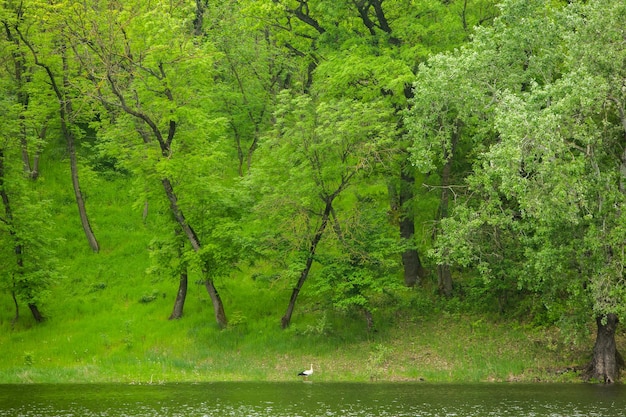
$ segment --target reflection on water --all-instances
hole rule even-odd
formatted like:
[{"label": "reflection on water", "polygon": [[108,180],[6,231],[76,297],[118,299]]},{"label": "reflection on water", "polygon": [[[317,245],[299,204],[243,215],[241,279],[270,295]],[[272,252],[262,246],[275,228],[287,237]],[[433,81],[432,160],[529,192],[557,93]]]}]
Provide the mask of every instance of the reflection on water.
[{"label": "reflection on water", "polygon": [[82,417],[103,416],[127,417],[248,416],[269,417],[316,416],[325,417],[424,416],[518,416],[525,417],[626,416],[626,386],[564,385],[473,384],[463,385],[397,383],[393,384],[295,383],[230,383],[148,385],[142,386],[113,384],[97,385],[0,385],[0,416],[23,417]]}]

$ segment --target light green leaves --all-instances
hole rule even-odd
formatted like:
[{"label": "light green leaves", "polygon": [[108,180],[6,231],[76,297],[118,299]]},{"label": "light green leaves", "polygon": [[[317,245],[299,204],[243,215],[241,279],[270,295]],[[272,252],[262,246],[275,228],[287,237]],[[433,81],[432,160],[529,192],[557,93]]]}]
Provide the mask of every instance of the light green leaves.
[{"label": "light green leaves", "polygon": [[516,279],[519,286],[541,293],[547,306],[565,305],[586,295],[597,314],[622,311],[624,246],[622,222],[625,198],[620,175],[624,159],[624,72],[619,63],[624,55],[623,5],[612,2],[603,2],[551,10],[542,2],[507,1],[503,4],[502,15],[491,29],[481,30],[472,44],[454,54],[435,57],[417,78],[415,106],[408,119],[414,141],[414,162],[425,171],[445,162],[454,133],[455,123],[463,125],[463,139],[472,145],[474,157],[473,171],[466,180],[470,194],[455,210],[455,216],[444,223],[445,233],[438,243],[437,263],[455,261],[463,265],[476,265],[478,272],[490,280]]}]

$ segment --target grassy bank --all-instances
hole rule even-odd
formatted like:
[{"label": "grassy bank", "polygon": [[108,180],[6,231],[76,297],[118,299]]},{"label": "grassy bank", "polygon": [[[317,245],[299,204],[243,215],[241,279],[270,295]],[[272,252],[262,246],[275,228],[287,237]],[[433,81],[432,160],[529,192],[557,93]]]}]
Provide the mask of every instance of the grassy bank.
[{"label": "grassy bank", "polygon": [[13,326],[14,307],[10,294],[0,293],[0,383],[77,382],[153,382],[235,380],[256,380],[283,381],[296,379],[296,373],[313,363],[316,370],[313,379],[320,381],[420,380],[441,382],[454,381],[536,381],[578,380],[573,372],[561,372],[566,368],[584,363],[592,345],[591,339],[579,346],[566,344],[558,332],[530,327],[518,322],[483,314],[470,313],[439,299],[430,288],[407,290],[381,296],[375,315],[377,331],[368,333],[363,317],[331,310],[322,300],[313,299],[303,288],[291,328],[282,331],[278,323],[292,291],[288,282],[253,279],[253,271],[243,269],[217,282],[230,320],[229,328],[220,331],[214,323],[209,297],[202,286],[193,284],[191,280],[184,318],[174,321],[168,321],[177,288],[177,280],[147,274],[149,242],[157,231],[143,221],[140,209],[133,208],[133,195],[129,182],[122,179],[107,181],[86,177],[84,185],[93,226],[102,246],[100,254],[91,253],[82,235],[69,184],[69,173],[60,165],[42,166],[41,188],[55,201],[58,237],[64,240],[58,249],[65,278],[55,286],[42,310],[48,318],[43,324],[35,324],[23,304],[20,319]]},{"label": "grassy bank", "polygon": [[187,318],[174,322],[152,315],[132,313],[126,319],[118,315],[108,320],[101,316],[97,325],[88,318],[61,325],[51,322],[26,330],[16,330],[2,337],[0,379],[2,383],[59,382],[141,382],[239,380],[263,380],[276,381],[295,380],[297,371],[313,363],[316,371],[314,379],[320,381],[366,381],[375,380],[396,381],[419,380],[443,382],[512,381],[575,381],[575,373],[561,372],[582,358],[585,352],[568,349],[542,332],[512,327],[510,323],[488,323],[465,317],[430,318],[404,322],[373,336],[361,336],[339,329],[340,321],[333,325],[333,329],[319,334],[314,328],[294,328],[287,331],[280,331],[277,325],[267,327],[238,325],[219,332],[206,318]]},{"label": "grassy bank", "polygon": [[[131,276],[119,276],[128,284],[123,291],[110,282],[103,288],[82,284],[70,301],[59,289],[47,308],[50,318],[37,326],[25,315],[13,330],[7,319],[7,308],[3,309],[2,335],[0,339],[0,383],[65,382],[154,382],[236,380],[294,381],[298,371],[314,363],[316,381],[402,381],[419,380],[443,382],[460,381],[576,381],[576,374],[561,370],[583,362],[592,344],[576,348],[562,343],[560,335],[507,321],[497,321],[484,316],[450,312],[435,300],[408,291],[398,303],[407,307],[377,314],[378,332],[368,333],[362,317],[323,311],[314,300],[303,297],[297,318],[288,330],[280,330],[279,318],[285,300],[273,296],[256,283],[242,279],[223,284],[223,296],[231,318],[230,327],[220,331],[214,323],[209,299],[200,286],[191,286],[184,318],[174,321],[167,320],[176,290],[175,282],[131,281]],[[414,308],[417,297],[421,299],[421,306]],[[100,254],[91,256],[99,259],[108,255]],[[156,297],[147,303],[147,295]]]}]

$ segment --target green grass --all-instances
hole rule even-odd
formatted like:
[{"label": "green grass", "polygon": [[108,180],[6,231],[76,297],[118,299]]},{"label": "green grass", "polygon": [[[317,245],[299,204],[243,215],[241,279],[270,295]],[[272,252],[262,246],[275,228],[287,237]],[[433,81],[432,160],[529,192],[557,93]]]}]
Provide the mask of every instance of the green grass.
[{"label": "green grass", "polygon": [[98,255],[90,251],[81,230],[73,199],[68,170],[63,165],[42,165],[41,193],[54,200],[56,231],[63,242],[58,248],[58,255],[64,268],[65,279],[54,287],[47,303],[41,307],[48,320],[35,325],[25,305],[21,305],[21,317],[14,327],[10,324],[14,313],[11,296],[0,293],[0,383],[73,382],[136,382],[242,380],[282,381],[295,379],[297,372],[313,363],[316,369],[313,379],[321,381],[420,380],[442,382],[576,380],[571,373],[556,375],[552,370],[582,363],[591,348],[591,340],[579,347],[566,346],[550,329],[539,330],[484,314],[460,313],[458,308],[450,308],[428,288],[381,296],[375,316],[378,332],[368,333],[362,316],[334,311],[322,300],[316,299],[303,288],[290,329],[280,330],[279,322],[289,298],[292,283],[259,278],[258,273],[272,273],[264,267],[243,267],[231,276],[217,281],[230,321],[229,327],[221,331],[215,324],[210,300],[203,286],[194,284],[198,277],[191,277],[184,318],[174,321],[168,321],[177,288],[176,278],[159,278],[146,272],[150,262],[147,249],[150,241],[159,230],[143,221],[140,210],[134,208],[132,190],[127,180],[104,181],[86,175],[87,208],[102,249]]}]

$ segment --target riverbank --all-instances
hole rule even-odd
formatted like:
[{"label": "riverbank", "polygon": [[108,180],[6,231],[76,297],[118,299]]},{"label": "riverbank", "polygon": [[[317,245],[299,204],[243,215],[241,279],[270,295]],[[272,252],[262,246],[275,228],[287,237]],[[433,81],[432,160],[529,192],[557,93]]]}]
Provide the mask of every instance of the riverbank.
[{"label": "riverbank", "polygon": [[428,317],[400,321],[392,328],[355,337],[351,329],[341,330],[338,322],[314,325],[298,326],[285,330],[234,325],[224,330],[219,330],[210,325],[200,328],[191,317],[176,321],[144,317],[123,322],[116,333],[105,333],[105,328],[113,328],[110,323],[100,331],[78,331],[80,323],[69,323],[70,327],[78,324],[74,330],[65,332],[52,321],[33,328],[5,333],[0,339],[0,356],[4,358],[0,365],[0,383],[82,383],[105,382],[142,383],[221,381],[290,381],[298,379],[297,373],[313,364],[315,373],[310,379],[318,381],[530,382],[580,382],[576,367],[585,361],[591,346],[571,346],[559,341],[559,337],[546,330],[531,329],[508,322],[496,322],[477,317],[443,315],[438,319]]}]

